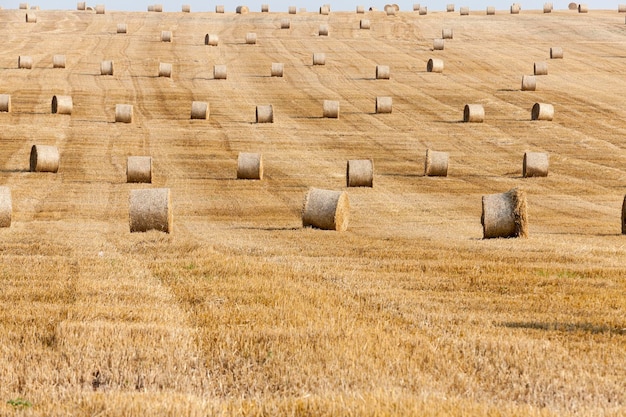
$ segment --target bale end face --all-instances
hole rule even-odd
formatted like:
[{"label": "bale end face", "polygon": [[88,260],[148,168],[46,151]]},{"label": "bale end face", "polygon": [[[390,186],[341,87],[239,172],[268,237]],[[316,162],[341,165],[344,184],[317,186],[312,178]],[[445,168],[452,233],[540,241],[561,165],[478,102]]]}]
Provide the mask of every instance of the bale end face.
[{"label": "bale end face", "polygon": [[51,114],[58,114],[71,115],[73,107],[72,99],[71,96],[58,96],[54,95],[52,99],[51,108]]},{"label": "bale end face", "polygon": [[4,186],[0,186],[0,227],[3,228],[10,227],[12,218],[12,205],[11,192],[9,187]]},{"label": "bale end face", "polygon": [[173,215],[171,205],[171,198],[170,189],[142,189],[138,190],[131,190],[129,200],[129,225],[131,233],[138,232],[146,232],[151,230],[155,230],[167,233],[172,233],[173,229]]},{"label": "bale end face", "polygon": [[442,60],[440,59],[429,59],[427,63],[427,72],[442,73],[444,68],[444,64]]},{"label": "bale end face", "polygon": [[483,228],[483,239],[494,238],[528,237],[527,205],[525,191],[515,188],[505,193],[499,194],[493,194],[482,197],[482,212],[481,221]]},{"label": "bale end face", "polygon": [[346,183],[347,187],[373,187],[373,160],[347,160],[346,179]]},{"label": "bale end face", "polygon": [[152,158],[148,156],[129,156],[127,159],[127,183],[151,183],[152,175]]},{"label": "bale end face", "polygon": [[240,152],[238,156],[237,171],[237,179],[259,180],[263,180],[263,163],[262,154],[258,153],[252,153]]},{"label": "bale end face", "polygon": [[311,188],[305,196],[302,213],[302,221],[303,227],[312,227],[324,230],[346,231],[348,227],[350,206],[347,193],[339,191],[326,190]]},{"label": "bale end face", "polygon": [[546,121],[552,121],[554,116],[554,108],[551,104],[541,103],[535,103],[532,108],[531,113],[531,120]]},{"label": "bale end face", "polygon": [[58,148],[54,146],[42,145],[34,145],[31,147],[30,160],[30,172],[44,172],[57,173],[59,166],[59,155]]}]

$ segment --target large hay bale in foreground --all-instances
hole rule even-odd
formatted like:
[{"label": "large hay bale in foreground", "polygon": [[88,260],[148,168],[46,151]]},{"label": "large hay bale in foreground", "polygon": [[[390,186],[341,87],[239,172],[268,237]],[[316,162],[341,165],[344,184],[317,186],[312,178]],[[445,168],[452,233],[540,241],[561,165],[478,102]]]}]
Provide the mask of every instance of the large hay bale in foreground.
[{"label": "large hay bale in foreground", "polygon": [[173,231],[173,215],[171,205],[171,194],[169,188],[159,188],[155,189],[147,189],[131,190],[129,198],[129,224],[131,233],[138,232],[145,232],[151,230],[155,230],[170,233]]},{"label": "large hay bale in foreground", "polygon": [[467,104],[464,108],[463,121],[467,123],[483,123],[485,114],[483,106],[479,104]]},{"label": "large hay bale in foreground", "polygon": [[543,61],[539,62],[535,62],[534,65],[534,74],[535,76],[542,75],[548,75],[548,67],[547,62]]},{"label": "large hay bale in foreground", "polygon": [[207,102],[193,101],[191,109],[191,119],[199,119],[204,120],[208,119],[209,115],[209,106]]},{"label": "large hay bale in foreground", "polygon": [[373,187],[373,162],[370,158],[366,160],[347,160],[346,179],[346,183],[347,187]]},{"label": "large hay bale in foreground", "polygon": [[521,87],[521,91],[535,91],[536,89],[536,77],[533,75],[523,75],[522,78]]},{"label": "large hay bale in foreground", "polygon": [[523,169],[522,176],[526,178],[531,177],[547,177],[549,168],[549,154],[541,152],[525,152],[523,160]]},{"label": "large hay bale in foreground", "polygon": [[42,145],[34,145],[31,147],[30,158],[30,172],[49,172],[54,173],[58,172],[60,158],[58,149],[56,146]]},{"label": "large hay bale in foreground", "polygon": [[133,119],[133,106],[128,104],[116,104],[115,111],[115,122],[128,123],[132,123]]},{"label": "large hay bale in foreground", "polygon": [[442,73],[444,68],[444,64],[443,60],[439,59],[429,59],[427,63],[427,72]]},{"label": "large hay bale in foreground", "polygon": [[260,105],[256,107],[256,123],[273,123],[273,106],[271,105]]},{"label": "large hay bale in foreground", "polygon": [[238,154],[237,171],[237,179],[262,180],[263,178],[263,163],[262,154],[258,153],[253,153],[241,152]]},{"label": "large hay bale in foreground", "polygon": [[445,152],[434,151],[427,148],[426,152],[424,176],[440,176],[447,177],[448,168],[449,154]]},{"label": "large hay bale in foreground", "polygon": [[3,228],[10,227],[12,218],[12,205],[11,192],[9,187],[4,186],[0,186],[0,227]]},{"label": "large hay bale in foreground", "polygon": [[532,108],[531,113],[531,120],[548,121],[552,121],[554,116],[554,109],[553,105],[544,103],[535,103]]},{"label": "large hay bale in foreground", "polygon": [[152,158],[149,156],[128,156],[127,161],[127,183],[151,183],[152,175]]},{"label": "large hay bale in foreground", "polygon": [[19,56],[18,59],[18,68],[21,69],[32,69],[33,61],[32,57],[30,56]]},{"label": "large hay bale in foreground", "polygon": [[339,101],[329,100],[324,100],[323,105],[323,117],[326,118],[339,118]]},{"label": "large hay bale in foreground", "polygon": [[0,94],[0,112],[11,112],[11,95],[9,94]]},{"label": "large hay bale in foreground", "polygon": [[350,206],[348,196],[346,192],[311,188],[306,194],[303,206],[302,215],[302,221],[303,227],[313,227],[325,230],[345,231],[348,227]]},{"label": "large hay bale in foreground", "polygon": [[101,64],[101,75],[113,75],[114,73],[114,64],[112,60],[108,60],[106,61],[102,61]]},{"label": "large hay bale in foreground", "polygon": [[483,239],[494,238],[528,237],[527,205],[525,191],[515,188],[504,193],[487,195],[482,197],[482,212],[481,221],[483,228]]},{"label": "large hay bale in foreground", "polygon": [[55,95],[52,99],[51,106],[51,114],[58,114],[71,115],[73,108],[72,96],[63,96],[59,95],[59,96]]}]

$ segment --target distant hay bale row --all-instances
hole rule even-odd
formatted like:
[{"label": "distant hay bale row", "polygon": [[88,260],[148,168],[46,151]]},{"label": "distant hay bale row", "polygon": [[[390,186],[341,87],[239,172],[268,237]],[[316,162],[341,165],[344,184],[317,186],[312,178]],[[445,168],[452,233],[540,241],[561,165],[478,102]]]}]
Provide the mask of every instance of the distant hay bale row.
[{"label": "distant hay bale row", "polygon": [[31,12],[32,13],[26,13],[25,18],[26,23],[37,23],[37,15]]},{"label": "distant hay bale row", "polygon": [[618,13],[626,13],[626,4],[619,4],[618,7]]},{"label": "distant hay bale row", "polygon": [[215,12],[218,13],[223,14],[225,12],[224,7],[223,5],[216,5],[215,8]]},{"label": "distant hay bale row", "polygon": [[77,5],[77,10],[81,11],[85,11],[86,9],[86,2],[78,2]]},{"label": "distant hay bale row", "polygon": [[360,5],[357,5],[356,8],[356,13],[359,14],[363,14],[365,13],[365,9],[364,6]]},{"label": "distant hay bale row", "polygon": [[191,11],[191,6],[188,4],[183,4],[181,8],[181,11],[184,13],[190,13]]},{"label": "distant hay bale row", "polygon": [[339,101],[328,100],[324,100],[323,105],[323,117],[326,118],[339,118]]},{"label": "distant hay bale row", "polygon": [[33,62],[32,57],[28,56],[19,56],[18,59],[18,68],[21,69],[32,69]]},{"label": "distant hay bale row", "polygon": [[460,8],[460,15],[463,16],[468,16],[470,13],[469,7],[465,7],[465,6]]},{"label": "distant hay bale row", "polygon": [[350,205],[348,196],[346,192],[311,188],[305,196],[302,213],[302,221],[303,227],[313,227],[325,230],[330,230],[343,231],[347,230],[349,221],[349,213]]},{"label": "distant hay bale row", "polygon": [[487,195],[482,197],[482,212],[481,221],[483,228],[483,235],[484,239],[493,238],[528,237],[528,232],[527,205],[525,191],[515,188],[504,193]]},{"label": "distant hay bale row", "polygon": [[105,6],[101,4],[97,5],[96,6],[95,8],[96,14],[105,14]]},{"label": "distant hay bale row", "polygon": [[261,7],[261,12],[264,13],[268,13],[269,11],[269,5],[267,4],[262,4]]},{"label": "distant hay bale row", "polygon": [[446,12],[454,12],[455,10],[455,5],[453,4],[447,4],[446,7]]},{"label": "distant hay bale row", "polygon": [[236,9],[236,13],[239,14],[247,14],[249,12],[249,8],[246,6],[237,6]]},{"label": "distant hay bale row", "polygon": [[291,23],[290,19],[282,19],[280,24],[280,28],[283,29],[290,29],[291,25]]},{"label": "distant hay bale row", "polygon": [[543,13],[551,13],[553,9],[553,5],[550,1],[550,3],[544,3],[543,8]]},{"label": "distant hay bale row", "polygon": [[19,3],[19,9],[23,10],[25,9],[29,9],[29,4],[27,3]]}]

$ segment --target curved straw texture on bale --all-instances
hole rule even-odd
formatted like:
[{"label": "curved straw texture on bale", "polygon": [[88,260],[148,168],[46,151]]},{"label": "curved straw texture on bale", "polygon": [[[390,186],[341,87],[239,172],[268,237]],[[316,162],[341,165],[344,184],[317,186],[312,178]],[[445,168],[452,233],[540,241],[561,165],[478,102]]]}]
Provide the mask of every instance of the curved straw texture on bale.
[{"label": "curved straw texture on bale", "polygon": [[373,173],[374,169],[372,160],[347,160],[346,181],[347,187],[373,187]]},{"label": "curved straw texture on bale", "polygon": [[51,110],[52,114],[60,114],[71,115],[73,107],[72,96],[58,96],[56,95],[52,97]]},{"label": "curved straw texture on bale", "polygon": [[239,14],[247,14],[249,12],[249,8],[246,6],[237,6],[236,9],[236,13]]},{"label": "curved straw texture on bale", "polygon": [[11,95],[7,94],[0,94],[0,112],[11,112]]},{"label": "curved straw texture on bale", "polygon": [[216,5],[215,8],[215,12],[218,13],[224,13],[225,9],[224,10],[224,5]]},{"label": "curved straw texture on bale", "polygon": [[533,75],[524,75],[522,76],[521,89],[523,91],[535,91],[536,89],[536,77]]},{"label": "curved straw texture on bale", "polygon": [[227,66],[222,64],[223,65],[214,65],[214,79],[223,79],[223,80],[227,79]]},{"label": "curved straw texture on bale", "polygon": [[25,21],[28,23],[35,23],[37,22],[37,18],[36,14],[32,13],[27,13],[25,17]]},{"label": "curved straw texture on bale", "polygon": [[217,34],[206,34],[205,37],[205,45],[214,46],[218,46],[219,38]]},{"label": "curved straw texture on bale", "polygon": [[443,72],[444,67],[444,63],[443,60],[439,59],[429,59],[427,63],[427,72],[432,72],[439,73]]},{"label": "curved straw texture on bale", "polygon": [[339,101],[328,100],[324,100],[323,105],[323,117],[326,118],[338,118],[339,116]]},{"label": "curved straw texture on bale", "polygon": [[619,4],[618,7],[618,13],[626,13],[626,4]]},{"label": "curved straw texture on bale", "polygon": [[422,5],[415,3],[413,5],[413,11],[418,11],[420,10],[420,6]]},{"label": "curved straw texture on bale", "polygon": [[209,115],[209,108],[208,103],[204,102],[194,101],[193,100],[191,110],[191,119],[200,119],[204,120],[208,119]]},{"label": "curved straw texture on bale", "polygon": [[453,39],[453,29],[451,28],[446,28],[442,29],[442,39]]},{"label": "curved straw texture on bale", "polygon": [[376,68],[376,79],[389,79],[390,77],[390,70],[389,66],[383,65],[377,65]]},{"label": "curved straw texture on bale", "polygon": [[348,227],[350,206],[347,193],[340,191],[336,191],[311,188],[307,193],[304,201],[302,213],[302,219],[303,227],[313,227],[325,230],[345,231]]},{"label": "curved straw texture on bale", "polygon": [[96,5],[95,10],[97,15],[98,14],[105,14],[105,6],[101,4],[100,5]]},{"label": "curved straw texture on bale", "polygon": [[419,8],[419,15],[427,15],[427,7],[425,6]]},{"label": "curved straw texture on bale", "polygon": [[469,15],[469,7],[461,7],[460,10],[460,15],[463,16]]},{"label": "curved straw texture on bale", "polygon": [[77,10],[82,11],[84,11],[86,8],[86,2],[78,2],[77,5]]},{"label": "curved straw texture on bale", "polygon": [[376,100],[376,113],[392,113],[392,97],[389,97],[385,96],[387,97],[377,97]]},{"label": "curved straw texture on bale", "polygon": [[577,10],[578,6],[578,4],[573,2],[570,2],[568,5],[568,9],[571,10]]},{"label": "curved straw texture on bale", "polygon": [[463,122],[482,123],[484,120],[484,116],[485,114],[483,106],[479,104],[467,104],[464,108]]},{"label": "curved straw texture on bale", "polygon": [[437,38],[433,40],[433,50],[444,50],[444,47],[445,43],[444,39],[438,38]]},{"label": "curved straw texture on bale", "polygon": [[492,238],[528,237],[527,214],[527,205],[525,192],[516,188],[504,193],[487,195],[482,197],[482,211],[481,222],[483,226],[483,239]]},{"label": "curved straw texture on bale", "polygon": [[371,26],[370,21],[369,19],[361,19],[360,22],[360,29],[370,29]]},{"label": "curved straw texture on bale", "polygon": [[183,4],[181,10],[184,13],[190,13],[191,11],[191,6],[188,4]]},{"label": "curved straw texture on bale", "polygon": [[551,13],[551,12],[553,9],[553,4],[551,3],[544,3],[543,8],[543,13]]},{"label": "curved straw texture on bale", "polygon": [[10,188],[5,186],[0,186],[0,227],[5,228],[10,227],[12,218],[12,202]]},{"label": "curved straw texture on bale", "polygon": [[356,13],[359,14],[363,14],[365,13],[365,9],[364,6],[360,5],[357,5],[356,8]]},{"label": "curved straw texture on bale", "polygon": [[495,15],[496,10],[494,6],[488,6],[486,9],[486,15]]},{"label": "curved straw texture on bale", "polygon": [[127,183],[151,183],[152,175],[152,158],[149,156],[129,156],[127,159]]},{"label": "curved straw texture on bale", "polygon": [[518,4],[514,4],[510,6],[510,13],[513,14],[519,14],[520,10],[520,8]]},{"label": "curved straw texture on bale", "polygon": [[161,41],[164,42],[172,42],[172,37],[173,39],[172,32],[170,31],[162,31],[161,34]]},{"label": "curved straw texture on bale", "polygon": [[19,9],[29,9],[29,4],[27,3],[20,3],[19,5]]},{"label": "curved straw texture on bale", "polygon": [[549,163],[549,157],[548,153],[536,152],[525,152],[523,160],[523,177],[545,177],[548,175]]},{"label": "curved straw texture on bale", "polygon": [[161,4],[155,4],[154,7],[154,12],[159,12],[159,13],[163,12],[163,5]]},{"label": "curved straw texture on bale", "polygon": [[553,59],[562,59],[563,57],[563,51],[562,47],[551,47],[550,50],[550,58]]},{"label": "curved straw texture on bale", "polygon": [[19,56],[18,59],[18,68],[23,69],[32,69],[33,61],[31,56]]},{"label": "curved straw texture on bale", "polygon": [[624,198],[622,209],[622,234],[626,234],[626,195]]},{"label": "curved straw texture on bale", "polygon": [[440,176],[447,177],[448,168],[449,154],[446,152],[433,151],[427,148],[426,152],[424,176]]},{"label": "curved straw texture on bale", "polygon": [[534,74],[535,76],[542,75],[547,75],[548,73],[548,67],[547,62],[543,61],[539,62],[535,62],[534,65]]},{"label": "curved straw texture on bale", "polygon": [[262,4],[261,7],[261,12],[266,13],[270,12],[269,11],[269,5],[267,4]]},{"label": "curved straw texture on bale", "polygon": [[246,44],[256,44],[257,38],[257,34],[253,32],[250,32],[246,34],[246,36],[245,41],[246,39]]},{"label": "curved straw texture on bale", "polygon": [[281,29],[290,29],[290,19],[289,19],[286,18],[281,20],[281,24],[280,25]]},{"label": "curved straw texture on bale", "polygon": [[329,28],[327,24],[322,24],[319,26],[318,35],[321,36],[328,36],[329,32]]},{"label": "curved straw texture on bale", "polygon": [[161,188],[163,189],[149,189],[131,190],[129,200],[129,224],[131,233],[138,232],[145,232],[151,230],[155,230],[170,233],[173,231],[173,215],[171,207],[171,198],[170,189]]},{"label": "curved straw texture on bale", "polygon": [[271,68],[271,76],[274,77],[283,77],[284,69],[284,64],[282,63],[272,63]]},{"label": "curved straw texture on bale", "polygon": [[101,64],[101,75],[113,75],[114,73],[114,64],[112,60],[108,60],[106,61],[102,61]]},{"label": "curved straw texture on bale", "polygon": [[126,34],[127,32],[127,24],[123,23],[118,23],[117,26],[117,33],[120,34]]},{"label": "curved straw texture on bale", "polygon": [[256,107],[256,122],[259,123],[273,123],[273,106],[271,105],[260,105]]},{"label": "curved straw texture on bale", "polygon": [[313,65],[325,65],[326,59],[326,57],[325,53],[314,53],[313,56]]},{"label": "curved straw texture on bale", "polygon": [[296,14],[297,12],[297,7],[295,6],[289,6],[288,11],[289,14]]},{"label": "curved straw texture on bale", "polygon": [[116,104],[115,113],[115,122],[132,123],[133,119],[133,106],[128,104]]},{"label": "curved straw texture on bale", "polygon": [[170,63],[160,63],[159,65],[159,69],[158,76],[160,77],[164,77],[171,78],[172,72],[172,64]]},{"label": "curved straw texture on bale", "polygon": [[447,4],[446,7],[446,11],[449,12],[454,12],[455,8],[455,5],[453,4]]},{"label": "curved straw texture on bale", "polygon": [[531,113],[531,120],[552,121],[554,116],[554,109],[553,105],[544,103],[535,103],[532,108]]},{"label": "curved straw texture on bale", "polygon": [[263,164],[262,155],[259,153],[252,153],[240,152],[238,156],[237,169],[237,179],[262,180],[263,176]]},{"label": "curved straw texture on bale", "polygon": [[34,145],[31,147],[30,160],[30,172],[46,172],[57,173],[59,166],[59,158],[60,160],[58,149],[56,146],[40,145]]},{"label": "curved straw texture on bale", "polygon": [[578,12],[581,13],[586,13],[588,12],[588,8],[587,4],[579,4],[578,7]]},{"label": "curved straw texture on bale", "polygon": [[326,6],[321,6],[319,12],[322,15],[328,15],[330,11],[328,7]]}]

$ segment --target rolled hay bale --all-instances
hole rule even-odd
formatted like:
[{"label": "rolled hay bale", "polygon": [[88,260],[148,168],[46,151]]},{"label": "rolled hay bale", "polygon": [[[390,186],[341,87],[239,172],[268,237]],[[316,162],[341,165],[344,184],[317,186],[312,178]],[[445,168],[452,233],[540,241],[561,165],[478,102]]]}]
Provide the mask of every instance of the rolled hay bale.
[{"label": "rolled hay bale", "polygon": [[359,14],[363,14],[365,13],[365,9],[363,5],[357,5],[356,8],[356,13]]},{"label": "rolled hay bale", "polygon": [[112,60],[101,61],[101,75],[113,75],[114,73],[114,64]]},{"label": "rolled hay bale", "polygon": [[154,7],[154,12],[158,12],[159,13],[163,12],[163,5],[161,4],[155,4]]},{"label": "rolled hay bale", "polygon": [[375,110],[377,114],[390,113],[392,113],[392,97],[384,96],[386,97],[377,97],[376,100],[376,106]]},{"label": "rolled hay bale", "polygon": [[319,14],[324,15],[328,15],[330,11],[330,9],[326,6],[321,6],[319,10]]},{"label": "rolled hay bale", "polygon": [[453,39],[453,29],[451,28],[446,28],[442,29],[442,39]]},{"label": "rolled hay bale", "polygon": [[568,5],[568,9],[571,10],[577,10],[578,6],[578,4],[574,2],[570,2]]},{"label": "rolled hay bale", "polygon": [[423,6],[419,8],[419,13],[420,17],[422,15],[427,15],[427,7],[425,6]]},{"label": "rolled hay bale", "polygon": [[223,80],[227,79],[227,66],[223,64],[219,64],[221,65],[214,65],[214,79],[219,80]]},{"label": "rolled hay bale", "polygon": [[246,6],[237,6],[236,9],[236,13],[239,14],[247,14],[249,12],[249,8]]},{"label": "rolled hay bale", "polygon": [[326,59],[326,57],[325,53],[314,53],[313,56],[313,65],[325,65]]},{"label": "rolled hay bale", "polygon": [[433,50],[444,50],[444,47],[445,43],[444,39],[438,38],[437,38],[433,40]]},{"label": "rolled hay bale", "polygon": [[169,188],[157,188],[155,189],[139,189],[130,191],[129,202],[129,225],[131,233],[140,232],[146,232],[150,230],[155,230],[167,233],[172,233],[173,229],[173,215],[171,205],[171,194]]},{"label": "rolled hay bale", "polygon": [[483,123],[485,114],[483,106],[479,104],[466,104],[464,108],[463,121],[467,123]]},{"label": "rolled hay bale", "polygon": [[205,37],[205,45],[212,46],[218,46],[219,38],[217,34],[206,34]]},{"label": "rolled hay bale", "polygon": [[447,177],[449,156],[447,152],[434,151],[427,148],[425,159],[425,165],[424,176],[438,176]]},{"label": "rolled hay bale", "polygon": [[150,12],[154,12],[154,5],[150,5],[147,7],[147,11]]},{"label": "rolled hay bale", "polygon": [[19,3],[19,9],[23,10],[24,9],[29,9],[29,4],[27,3]]},{"label": "rolled hay bale", "polygon": [[532,108],[531,113],[531,120],[548,121],[552,121],[554,116],[554,109],[553,105],[544,103],[535,103]]},{"label": "rolled hay bale", "polygon": [[78,2],[77,5],[77,10],[82,11],[84,11],[86,8],[86,2]]},{"label": "rolled hay bale", "polygon": [[495,15],[496,10],[494,6],[488,6],[486,9],[486,15]]},{"label": "rolled hay bale", "polygon": [[64,55],[54,55],[53,58],[53,68],[60,68],[62,69],[66,67],[66,56]]},{"label": "rolled hay bale", "polygon": [[133,106],[128,104],[116,104],[115,111],[115,122],[128,123],[132,123],[133,119]]},{"label": "rolled hay bale", "polygon": [[563,51],[562,47],[551,47],[550,50],[550,58],[553,59],[563,59]]},{"label": "rolled hay bale", "polygon": [[386,6],[385,4],[384,11],[386,12],[387,16],[395,16],[396,14],[396,10],[393,5],[387,4]]},{"label": "rolled hay bale", "polygon": [[258,153],[253,153],[241,152],[238,154],[237,169],[237,179],[262,180],[263,178],[263,163],[262,154]]},{"label": "rolled hay bale", "polygon": [[346,187],[373,187],[373,162],[370,158],[366,160],[347,160],[346,181]]},{"label": "rolled hay bale", "polygon": [[588,13],[588,8],[587,4],[579,4],[578,7],[578,13]]},{"label": "rolled hay bale", "polygon": [[161,77],[171,78],[172,74],[172,64],[170,63],[159,63],[159,69],[158,76]]},{"label": "rolled hay bale", "polygon": [[284,18],[286,19],[281,19],[280,28],[283,29],[290,29],[290,19]]},{"label": "rolled hay bale", "polygon": [[626,13],[626,4],[619,4],[618,7],[618,13]]},{"label": "rolled hay bale", "polygon": [[170,31],[162,31],[161,34],[161,41],[164,42],[172,42],[173,38],[172,32]]},{"label": "rolled hay bale", "polygon": [[543,8],[543,13],[551,13],[553,9],[553,4],[551,3],[544,3]]},{"label": "rolled hay bale", "polygon": [[328,36],[329,32],[329,28],[328,24],[320,24],[318,32],[319,37],[320,36]]},{"label": "rolled hay bale", "polygon": [[413,11],[419,11],[420,9],[420,7],[421,5],[417,3],[414,3],[413,6]]},{"label": "rolled hay bale", "polygon": [[520,5],[515,3],[510,6],[510,14],[519,14],[520,10]]},{"label": "rolled hay bale", "polygon": [[261,12],[264,13],[268,13],[269,11],[269,4],[262,4],[261,7]]},{"label": "rolled hay bale", "polygon": [[101,4],[97,5],[96,6],[95,8],[96,14],[105,14],[105,5]]},{"label": "rolled hay bale", "polygon": [[127,183],[151,183],[152,175],[152,158],[149,156],[128,156],[127,161]]},{"label": "rolled hay bale", "polygon": [[191,11],[191,6],[188,4],[183,4],[181,10],[184,13],[190,13]]},{"label": "rolled hay bale", "polygon": [[37,16],[35,13],[29,12],[31,13],[26,13],[25,19],[26,23],[36,23],[37,21]]},{"label": "rolled hay bale", "polygon": [[117,33],[120,34],[126,34],[127,32],[127,24],[123,23],[118,23],[117,26]]},{"label": "rolled hay bale", "polygon": [[215,12],[218,13],[223,14],[225,11],[224,5],[216,5],[215,8]]},{"label": "rolled hay bale", "polygon": [[465,16],[469,15],[469,7],[465,7],[465,6],[460,8],[460,14],[461,16]]},{"label": "rolled hay bale", "polygon": [[10,188],[5,186],[0,186],[0,227],[5,228],[10,227],[12,218],[12,202]]},{"label": "rolled hay bale", "polygon": [[326,118],[339,118],[339,101],[329,100],[324,100],[323,105],[323,117]]},{"label": "rolled hay bale", "polygon": [[193,101],[191,109],[191,119],[200,119],[204,120],[208,119],[209,115],[209,106],[207,102]]},{"label": "rolled hay bale", "polygon": [[296,14],[297,12],[297,7],[295,6],[289,6],[288,9],[288,14]]},{"label": "rolled hay bale", "polygon": [[376,68],[376,79],[390,79],[390,70],[389,66],[383,65],[377,65]]},{"label": "rolled hay bale", "polygon": [[494,238],[528,237],[528,223],[526,195],[524,191],[516,188],[504,193],[487,195],[482,197],[482,212],[481,221],[483,228],[483,239]]},{"label": "rolled hay bale", "polygon": [[427,72],[442,73],[444,68],[444,64],[443,60],[439,59],[429,59],[427,63]]},{"label": "rolled hay bale", "polygon": [[454,12],[455,10],[455,5],[453,4],[447,4],[446,7],[446,12]]},{"label": "rolled hay bale", "polygon": [[246,44],[256,44],[257,40],[257,34],[253,32],[250,32],[246,34],[246,36],[245,40]]},{"label": "rolled hay bale", "polygon": [[535,76],[542,75],[547,75],[548,73],[548,67],[547,62],[543,61],[539,62],[535,62],[534,65],[534,74]]},{"label": "rolled hay bale", "polygon": [[11,95],[7,94],[0,94],[0,112],[11,112]]},{"label": "rolled hay bale", "polygon": [[324,230],[346,231],[348,227],[350,205],[348,196],[346,192],[320,189],[314,188],[310,188],[305,197],[302,212],[302,221],[303,227],[312,227]]},{"label": "rolled hay bale", "polygon": [[34,145],[31,147],[30,158],[30,172],[49,172],[54,173],[58,172],[59,166],[59,160],[60,160],[58,148],[56,146],[42,145]]},{"label": "rolled hay bale", "polygon": [[360,29],[370,29],[371,25],[370,24],[370,20],[368,19],[361,19],[360,22]]},{"label": "rolled hay bale", "polygon": [[18,59],[18,68],[21,69],[32,69],[33,61],[31,56],[19,56]]},{"label": "rolled hay bale", "polygon": [[536,77],[533,75],[523,75],[522,78],[521,87],[521,91],[535,91],[536,89]]},{"label": "rolled hay bale", "polygon": [[523,159],[523,170],[522,175],[524,178],[533,177],[547,177],[549,168],[549,154],[541,152],[525,152]]},{"label": "rolled hay bale", "polygon": [[271,105],[258,105],[256,108],[256,123],[273,123],[273,106]]},{"label": "rolled hay bale", "polygon": [[283,77],[284,73],[284,64],[282,63],[272,63],[271,68],[271,77]]},{"label": "rolled hay bale", "polygon": [[58,114],[71,115],[73,107],[72,96],[67,96],[56,95],[52,97],[51,108],[51,114]]},{"label": "rolled hay bale", "polygon": [[622,207],[622,234],[626,234],[626,197],[625,195]]}]

